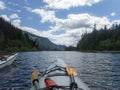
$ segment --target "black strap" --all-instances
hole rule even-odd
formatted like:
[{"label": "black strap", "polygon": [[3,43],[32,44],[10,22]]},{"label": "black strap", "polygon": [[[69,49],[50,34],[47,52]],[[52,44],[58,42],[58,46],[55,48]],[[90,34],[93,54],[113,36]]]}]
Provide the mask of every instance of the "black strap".
[{"label": "black strap", "polygon": [[56,65],[55,67],[51,68],[51,69],[46,71],[42,76],[43,76],[50,73],[50,72],[54,72],[54,71],[58,70],[66,72],[65,68],[63,67],[58,66]]},{"label": "black strap", "polygon": [[77,90],[78,86],[77,83],[76,83],[73,75],[70,75],[71,82],[70,85],[70,90],[72,90],[76,89]]},{"label": "black strap", "polygon": [[76,83],[74,82],[73,81],[70,85],[70,90],[77,90],[78,87]]},{"label": "black strap", "polygon": [[35,85],[35,82],[38,82],[39,84],[39,80],[38,79],[34,79],[32,82],[33,85]]}]

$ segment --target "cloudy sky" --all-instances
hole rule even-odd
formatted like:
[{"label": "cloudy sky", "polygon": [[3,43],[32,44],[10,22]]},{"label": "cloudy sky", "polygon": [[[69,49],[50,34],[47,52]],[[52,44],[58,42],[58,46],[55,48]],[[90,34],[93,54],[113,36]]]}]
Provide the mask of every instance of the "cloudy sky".
[{"label": "cloudy sky", "polygon": [[40,36],[49,38],[54,43],[68,46],[72,45],[75,46],[80,39],[82,34],[86,32],[91,32],[95,24],[97,29],[103,28],[105,25],[109,28],[115,23],[119,24],[120,22],[120,0],[0,0],[0,17],[3,17],[5,20],[10,22],[17,27],[18,27],[24,30],[35,34]]}]

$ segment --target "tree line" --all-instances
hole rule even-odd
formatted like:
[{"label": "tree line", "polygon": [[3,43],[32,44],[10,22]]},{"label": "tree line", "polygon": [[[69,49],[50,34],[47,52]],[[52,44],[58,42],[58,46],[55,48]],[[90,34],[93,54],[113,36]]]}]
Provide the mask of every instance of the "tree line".
[{"label": "tree line", "polygon": [[28,51],[39,50],[38,45],[36,45],[36,41],[32,41],[31,38],[30,40],[28,34],[23,32],[22,30],[14,26],[10,23],[6,21],[2,18],[0,16],[0,52],[13,52],[24,51]]},{"label": "tree line", "polygon": [[109,51],[120,51],[120,25],[113,25],[112,28],[108,29],[107,29],[105,25],[104,29],[96,30],[96,28],[93,28],[95,29],[91,32],[93,33],[85,33],[82,37],[80,41],[78,43],[76,49],[82,51],[88,51],[86,50],[91,51],[106,51],[104,50]]}]

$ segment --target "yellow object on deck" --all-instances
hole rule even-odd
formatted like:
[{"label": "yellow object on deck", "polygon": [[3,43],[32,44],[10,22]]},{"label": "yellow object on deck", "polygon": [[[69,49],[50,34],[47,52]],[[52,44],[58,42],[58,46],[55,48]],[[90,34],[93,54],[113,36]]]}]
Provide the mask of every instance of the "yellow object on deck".
[{"label": "yellow object on deck", "polygon": [[75,69],[68,66],[67,65],[66,70],[69,76],[70,75],[77,76],[77,71]]},{"label": "yellow object on deck", "polygon": [[38,78],[39,70],[34,70],[31,75],[31,85],[33,81],[34,80]]}]

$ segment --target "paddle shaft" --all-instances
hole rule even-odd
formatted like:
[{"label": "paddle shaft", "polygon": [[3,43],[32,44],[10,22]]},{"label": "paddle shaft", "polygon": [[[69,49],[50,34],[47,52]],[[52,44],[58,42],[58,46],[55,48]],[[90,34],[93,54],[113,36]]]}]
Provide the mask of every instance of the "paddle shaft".
[{"label": "paddle shaft", "polygon": [[37,79],[33,81],[33,84],[36,90],[39,90],[40,89],[39,85],[39,81]]},{"label": "paddle shaft", "polygon": [[78,87],[76,83],[73,75],[70,75],[71,82],[70,85],[70,90],[77,90],[77,86]]}]

